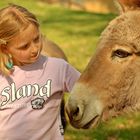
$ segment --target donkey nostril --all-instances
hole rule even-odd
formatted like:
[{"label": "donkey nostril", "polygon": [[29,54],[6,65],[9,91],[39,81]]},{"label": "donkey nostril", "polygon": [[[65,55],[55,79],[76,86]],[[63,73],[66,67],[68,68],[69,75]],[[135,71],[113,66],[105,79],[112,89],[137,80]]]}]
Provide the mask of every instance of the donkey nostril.
[{"label": "donkey nostril", "polygon": [[76,108],[72,111],[74,112],[71,112],[71,116],[74,121],[79,121],[82,117],[82,108],[80,107],[74,107]]},{"label": "donkey nostril", "polygon": [[66,105],[66,111],[70,119],[70,120],[74,121],[78,121],[82,118],[83,114],[84,107],[82,103],[80,101],[79,104],[76,100],[72,99],[74,100],[70,99],[69,100]]},{"label": "donkey nostril", "polygon": [[78,116],[79,112],[79,108],[78,106],[72,114],[74,116]]}]

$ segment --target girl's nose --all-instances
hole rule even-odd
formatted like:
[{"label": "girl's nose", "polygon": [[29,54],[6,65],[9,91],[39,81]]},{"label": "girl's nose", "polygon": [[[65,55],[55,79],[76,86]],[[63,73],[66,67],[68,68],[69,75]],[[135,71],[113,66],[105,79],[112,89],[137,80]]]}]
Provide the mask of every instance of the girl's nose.
[{"label": "girl's nose", "polygon": [[38,45],[37,45],[33,43],[30,45],[32,45],[31,48],[31,53],[34,54],[38,53]]}]

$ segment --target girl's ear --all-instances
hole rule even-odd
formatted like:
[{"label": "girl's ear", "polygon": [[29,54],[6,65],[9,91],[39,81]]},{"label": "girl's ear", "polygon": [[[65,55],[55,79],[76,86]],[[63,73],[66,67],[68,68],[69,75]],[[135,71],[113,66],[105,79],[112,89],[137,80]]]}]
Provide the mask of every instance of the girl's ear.
[{"label": "girl's ear", "polygon": [[120,6],[121,6],[120,10],[121,8],[121,13],[123,13],[129,11],[140,9],[140,0],[117,0]]},{"label": "girl's ear", "polygon": [[7,42],[5,40],[1,39],[0,40],[0,48],[1,52],[6,53],[8,53],[7,44]]},{"label": "girl's ear", "polygon": [[7,46],[2,44],[0,46],[1,51],[6,54],[8,54]]}]

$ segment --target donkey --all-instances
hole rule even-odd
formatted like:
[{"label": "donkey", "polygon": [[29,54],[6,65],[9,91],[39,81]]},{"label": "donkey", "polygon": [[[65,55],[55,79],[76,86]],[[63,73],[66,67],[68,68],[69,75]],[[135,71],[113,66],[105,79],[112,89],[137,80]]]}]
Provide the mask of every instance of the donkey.
[{"label": "donkey", "polygon": [[88,65],[81,75],[79,80],[75,85],[72,91],[69,99],[66,106],[66,110],[70,119],[70,123],[75,127],[84,129],[96,127],[100,122],[106,120],[123,113],[127,113],[140,110],[140,0],[120,0],[118,1],[121,6],[121,14],[112,21],[108,25],[101,35],[97,47],[95,55],[91,59]]},{"label": "donkey", "polygon": [[45,55],[52,57],[62,58],[63,59],[67,61],[68,61],[67,58],[65,54],[62,50],[57,44],[45,37],[43,37],[43,45],[42,54]]}]

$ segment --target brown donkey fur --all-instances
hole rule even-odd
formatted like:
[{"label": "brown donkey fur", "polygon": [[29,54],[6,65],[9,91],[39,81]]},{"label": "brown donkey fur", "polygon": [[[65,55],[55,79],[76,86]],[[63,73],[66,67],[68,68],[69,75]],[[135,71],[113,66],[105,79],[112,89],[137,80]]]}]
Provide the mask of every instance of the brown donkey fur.
[{"label": "brown donkey fur", "polygon": [[101,120],[105,120],[123,113],[135,111],[140,111],[140,0],[118,0],[123,10],[123,13],[112,21],[108,25],[101,35],[97,48],[95,55],[91,59],[88,65],[82,74],[79,80],[75,85],[73,89],[70,97],[67,104],[66,110],[70,119],[72,125],[77,128],[87,128],[96,127]]}]

